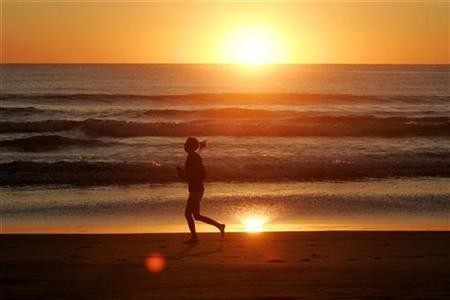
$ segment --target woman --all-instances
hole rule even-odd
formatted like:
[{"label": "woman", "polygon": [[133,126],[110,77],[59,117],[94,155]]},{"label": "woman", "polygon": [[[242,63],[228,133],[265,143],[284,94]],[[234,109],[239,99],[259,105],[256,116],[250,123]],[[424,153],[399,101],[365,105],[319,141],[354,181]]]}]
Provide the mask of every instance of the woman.
[{"label": "woman", "polygon": [[198,243],[198,240],[196,232],[194,219],[215,226],[220,231],[222,239],[224,237],[225,229],[225,224],[221,224],[212,219],[200,214],[200,202],[203,196],[204,190],[203,182],[206,176],[202,160],[198,152],[206,146],[205,140],[200,143],[195,137],[189,137],[184,144],[184,148],[188,155],[185,164],[185,169],[177,167],[179,177],[188,182],[189,194],[185,210],[185,215],[191,234],[191,238],[183,243],[187,244]]}]

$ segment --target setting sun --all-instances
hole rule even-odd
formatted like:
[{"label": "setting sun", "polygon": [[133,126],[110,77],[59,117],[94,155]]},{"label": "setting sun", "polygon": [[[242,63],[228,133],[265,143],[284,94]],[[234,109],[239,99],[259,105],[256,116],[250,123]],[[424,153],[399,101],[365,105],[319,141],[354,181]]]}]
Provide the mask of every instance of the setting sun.
[{"label": "setting sun", "polygon": [[248,218],[243,221],[243,223],[245,227],[246,232],[253,233],[258,233],[263,231],[264,227],[265,220],[262,218],[258,218],[254,217],[256,218]]},{"label": "setting sun", "polygon": [[230,36],[226,42],[225,49],[225,53],[226,59],[235,64],[253,65],[257,65],[280,62],[281,58],[280,43],[279,38],[272,32],[263,28],[255,27],[250,27],[237,30],[233,33]]}]

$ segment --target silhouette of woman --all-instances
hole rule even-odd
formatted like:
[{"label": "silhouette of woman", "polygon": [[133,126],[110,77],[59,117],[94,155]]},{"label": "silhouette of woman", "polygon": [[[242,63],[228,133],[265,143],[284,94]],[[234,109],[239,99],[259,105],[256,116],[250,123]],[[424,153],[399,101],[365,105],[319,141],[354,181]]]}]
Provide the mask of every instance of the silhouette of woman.
[{"label": "silhouette of woman", "polygon": [[184,171],[181,167],[177,167],[178,176],[188,182],[189,194],[185,210],[185,215],[191,234],[191,239],[184,242],[185,244],[198,243],[194,219],[215,226],[220,232],[223,239],[225,231],[225,224],[219,223],[212,219],[200,214],[200,202],[203,196],[204,190],[203,182],[206,176],[206,173],[203,166],[202,159],[198,153],[202,148],[206,147],[205,141],[199,142],[195,137],[188,137],[183,147],[188,154],[185,164],[185,168]]}]

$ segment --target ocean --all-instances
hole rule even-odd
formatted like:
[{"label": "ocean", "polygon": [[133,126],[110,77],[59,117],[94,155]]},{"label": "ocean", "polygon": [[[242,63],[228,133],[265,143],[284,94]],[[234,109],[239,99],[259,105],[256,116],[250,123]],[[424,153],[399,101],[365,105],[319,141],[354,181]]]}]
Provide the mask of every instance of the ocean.
[{"label": "ocean", "polygon": [[[229,224],[230,230],[243,230],[243,219],[253,217],[264,218],[266,230],[450,230],[450,116],[449,65],[269,65],[265,66],[117,64],[31,65],[4,64],[0,66],[0,196],[1,229],[3,233],[16,232],[168,232],[188,231],[182,214],[187,194],[187,186],[177,178],[175,168],[184,164],[183,144],[188,135],[207,140],[208,148],[201,153],[208,173],[202,211]],[[212,230],[200,224],[200,231]]]}]

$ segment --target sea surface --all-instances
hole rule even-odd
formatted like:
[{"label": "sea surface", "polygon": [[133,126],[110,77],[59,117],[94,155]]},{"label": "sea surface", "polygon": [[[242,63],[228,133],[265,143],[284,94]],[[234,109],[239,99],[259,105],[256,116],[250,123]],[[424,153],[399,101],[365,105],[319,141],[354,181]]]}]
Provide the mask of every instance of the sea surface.
[{"label": "sea surface", "polygon": [[[142,64],[106,65],[0,65],[0,208],[2,232],[160,232],[185,231],[183,209],[187,193],[186,185],[177,178],[175,168],[184,164],[183,144],[186,137],[193,136],[207,140],[208,148],[201,152],[208,175],[202,212],[229,223],[230,230],[244,230],[245,218],[263,218],[267,230],[450,230],[450,65],[278,65],[256,66],[216,65],[162,65]],[[201,231],[211,229],[200,224]]]}]

